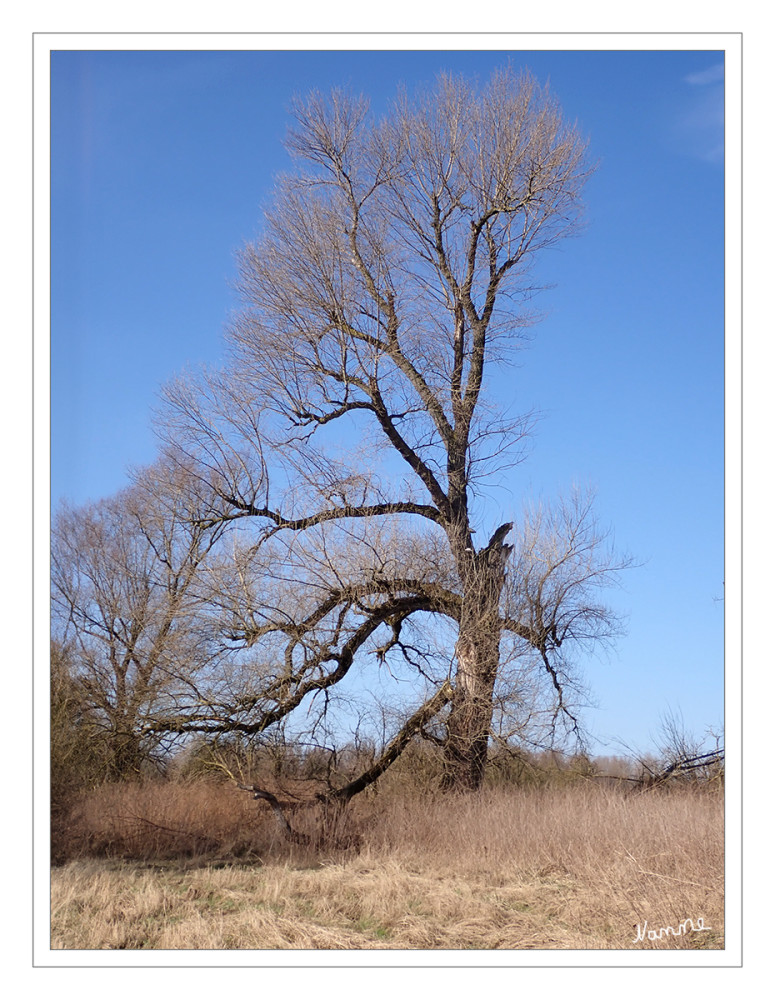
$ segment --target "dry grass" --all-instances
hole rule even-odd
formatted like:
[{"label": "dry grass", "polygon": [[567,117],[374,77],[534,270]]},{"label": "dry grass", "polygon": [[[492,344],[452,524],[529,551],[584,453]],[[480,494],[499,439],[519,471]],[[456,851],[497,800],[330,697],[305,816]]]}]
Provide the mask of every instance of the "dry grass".
[{"label": "dry grass", "polygon": [[[552,790],[498,791],[457,798],[380,797],[356,803],[350,820],[360,844],[341,851],[341,834],[316,850],[297,848],[283,841],[267,813],[247,797],[221,785],[122,788],[81,802],[72,819],[70,852],[82,854],[52,871],[52,947],[68,949],[464,949],[536,949],[723,948],[723,798],[717,793],[632,795],[586,786]],[[708,930],[633,943],[637,925],[657,929],[701,918]],[[298,813],[295,824],[313,830],[314,815]]]}]

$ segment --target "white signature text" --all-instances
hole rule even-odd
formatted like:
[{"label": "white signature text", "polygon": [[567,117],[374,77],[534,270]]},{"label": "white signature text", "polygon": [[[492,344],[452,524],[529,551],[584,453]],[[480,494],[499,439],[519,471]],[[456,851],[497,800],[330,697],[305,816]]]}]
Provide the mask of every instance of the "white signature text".
[{"label": "white signature text", "polygon": [[689,932],[699,932],[712,930],[710,926],[705,926],[704,920],[701,916],[696,922],[688,918],[679,924],[676,929],[671,926],[663,927],[658,929],[648,928],[648,921],[637,925],[636,937],[632,943],[637,943],[647,939],[651,941],[661,940],[670,936],[679,937]]}]

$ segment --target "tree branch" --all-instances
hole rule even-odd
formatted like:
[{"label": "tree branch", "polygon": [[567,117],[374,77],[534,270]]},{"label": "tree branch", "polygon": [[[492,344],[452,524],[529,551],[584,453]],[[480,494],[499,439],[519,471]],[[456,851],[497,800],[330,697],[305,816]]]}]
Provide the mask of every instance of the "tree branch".
[{"label": "tree branch", "polygon": [[357,778],[338,790],[321,794],[317,797],[325,801],[347,802],[354,796],[375,782],[391,765],[400,755],[415,735],[419,734],[425,725],[434,717],[451,701],[453,694],[452,686],[449,681],[445,681],[439,690],[419,709],[410,717],[387,746],[381,756],[373,765]]}]

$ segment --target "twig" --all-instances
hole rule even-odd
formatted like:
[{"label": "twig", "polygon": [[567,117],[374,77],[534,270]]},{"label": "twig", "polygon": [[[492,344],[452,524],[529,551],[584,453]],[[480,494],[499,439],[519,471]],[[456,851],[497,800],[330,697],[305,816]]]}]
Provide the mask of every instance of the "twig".
[{"label": "twig", "polygon": [[[714,891],[711,887],[698,883],[692,881],[671,876],[660,873],[650,872],[638,867],[637,870],[640,874],[666,879],[701,888],[709,892]],[[635,858],[629,853],[631,852],[625,850],[625,852],[630,859],[637,865],[640,865]]]},{"label": "twig", "polygon": [[210,836],[186,830],[171,828],[156,823],[144,817],[133,814],[129,814],[124,816],[119,816],[119,818],[130,819],[144,823],[149,826],[162,831],[184,836],[188,836],[217,845],[221,842]]}]

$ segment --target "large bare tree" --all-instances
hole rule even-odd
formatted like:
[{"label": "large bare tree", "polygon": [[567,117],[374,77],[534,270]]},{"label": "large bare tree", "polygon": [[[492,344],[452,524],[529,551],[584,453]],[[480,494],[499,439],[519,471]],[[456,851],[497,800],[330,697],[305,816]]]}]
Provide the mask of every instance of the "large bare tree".
[{"label": "large bare tree", "polygon": [[[239,287],[245,305],[228,332],[230,357],[223,371],[183,376],[167,388],[163,425],[169,453],[197,473],[217,502],[199,509],[203,526],[244,519],[254,526],[222,597],[237,641],[251,647],[272,637],[275,653],[254,676],[255,694],[240,703],[242,715],[189,721],[193,730],[258,732],[291,713],[305,698],[334,689],[366,650],[382,659],[400,652],[426,681],[425,699],[404,736],[420,731],[434,739],[430,718],[441,719],[446,787],[480,787],[507,650],[522,659],[532,657],[549,685],[551,721],[577,726],[568,698],[570,646],[611,635],[617,623],[591,590],[609,581],[618,568],[583,497],[519,525],[516,553],[510,521],[488,523],[481,487],[521,457],[532,417],[513,414],[513,397],[498,399],[489,377],[521,347],[530,321],[531,265],[536,255],[577,230],[582,214],[581,193],[590,171],[584,139],[534,78],[504,69],[482,86],[443,75],[432,90],[412,98],[402,94],[383,118],[375,118],[364,97],[314,93],[295,104],[287,144],[298,168],[280,179],[259,237],[239,257]],[[431,665],[429,616],[442,616],[455,632],[453,663]],[[275,582],[266,590],[267,566]],[[250,576],[264,581],[257,593]]]}]

